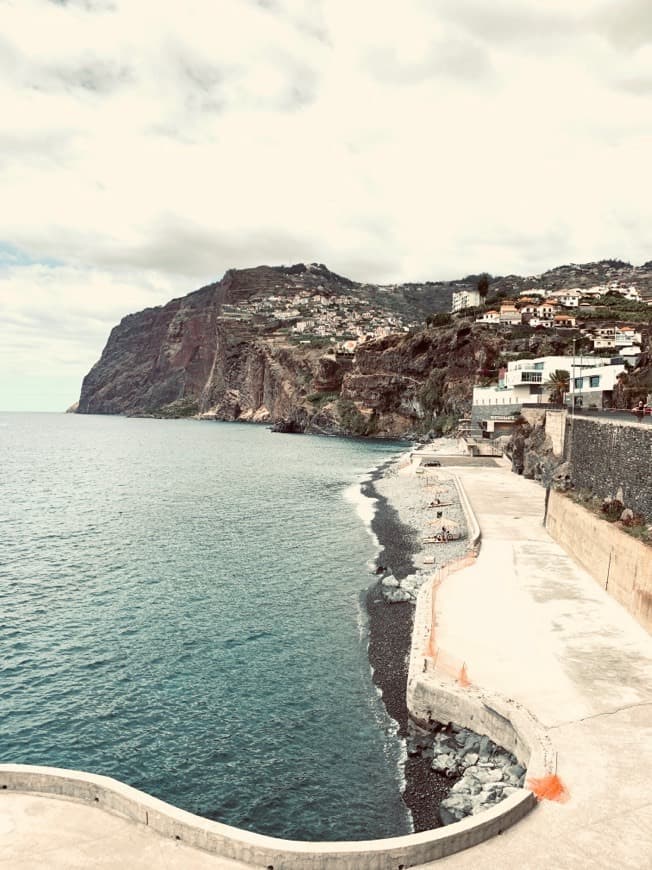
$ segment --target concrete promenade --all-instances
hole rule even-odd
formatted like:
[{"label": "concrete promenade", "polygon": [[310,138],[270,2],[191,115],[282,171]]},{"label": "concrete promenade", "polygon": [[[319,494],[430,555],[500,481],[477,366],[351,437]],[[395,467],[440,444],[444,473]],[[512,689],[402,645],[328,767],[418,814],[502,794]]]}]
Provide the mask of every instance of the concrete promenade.
[{"label": "concrete promenade", "polygon": [[566,804],[545,802],[499,837],[425,867],[474,869],[513,868],[587,870],[591,868],[647,870],[652,867],[652,637],[553,541],[543,526],[544,491],[538,484],[513,474],[501,463],[493,468],[462,466],[455,468],[478,520],[482,534],[482,547],[475,565],[447,578],[437,592],[437,645],[466,662],[471,683],[520,702],[543,724],[558,755],[558,773],[571,794]]},{"label": "concrete promenade", "polygon": [[[471,683],[519,701],[541,722],[558,752],[558,772],[571,794],[566,804],[544,803],[505,833],[473,848],[421,867],[478,870],[493,868],[648,870],[652,867],[652,640],[641,627],[553,542],[542,525],[544,492],[539,485],[511,474],[504,466],[461,466],[455,469],[465,489],[482,530],[482,547],[476,564],[447,578],[437,592],[437,634],[439,646],[466,662]],[[185,868],[192,870],[235,870],[245,865],[195,850],[97,808],[37,795],[0,792],[0,870],[71,870],[75,868]]]}]

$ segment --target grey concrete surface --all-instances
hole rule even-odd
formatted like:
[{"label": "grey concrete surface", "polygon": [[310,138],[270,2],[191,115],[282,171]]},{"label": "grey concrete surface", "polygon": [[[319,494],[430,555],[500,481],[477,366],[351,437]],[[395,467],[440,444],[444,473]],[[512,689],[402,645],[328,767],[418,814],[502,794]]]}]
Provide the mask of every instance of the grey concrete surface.
[{"label": "grey concrete surface", "polygon": [[530,815],[495,839],[423,867],[435,868],[530,868],[648,870],[652,867],[652,639],[624,609],[615,601],[551,539],[543,526],[544,489],[511,473],[504,468],[460,468],[456,472],[466,491],[481,528],[482,546],[475,565],[447,578],[437,592],[437,643],[466,662],[471,683],[520,702],[539,720],[557,753],[558,772],[571,794],[566,804],[543,802]]},{"label": "grey concrete surface", "polygon": [[107,870],[234,870],[250,870],[248,865],[215,856],[162,836],[144,826],[108,813],[102,809],[45,795],[4,792],[0,794],[0,870]]}]

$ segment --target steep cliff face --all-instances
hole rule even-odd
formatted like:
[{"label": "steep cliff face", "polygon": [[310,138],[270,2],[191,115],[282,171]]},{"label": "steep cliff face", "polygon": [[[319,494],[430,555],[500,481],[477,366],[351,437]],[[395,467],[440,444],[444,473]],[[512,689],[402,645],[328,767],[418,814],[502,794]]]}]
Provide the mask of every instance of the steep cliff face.
[{"label": "steep cliff face", "polygon": [[165,307],[149,309],[126,317],[112,331],[101,358],[84,379],[77,413],[126,414],[148,413],[185,398],[198,401],[208,381],[215,362],[218,288],[212,285],[169,303]]},{"label": "steep cliff face", "polygon": [[493,366],[501,345],[501,338],[461,321],[461,325],[426,329],[407,335],[393,335],[381,340],[364,344],[357,350],[353,370],[343,378],[341,397],[374,414],[380,431],[394,436],[410,431],[427,431],[438,415],[462,416],[470,409],[473,386],[477,378],[477,372]]},{"label": "steep cliff face", "polygon": [[[395,286],[389,289],[359,285],[316,264],[231,271],[222,280],[163,306],[127,316],[112,331],[100,360],[84,379],[77,412],[84,413],[173,416],[196,414],[223,420],[270,421],[291,431],[344,432],[360,430],[360,419],[384,413],[393,435],[408,431],[421,416],[417,400],[401,398],[401,384],[416,382],[413,374],[398,375],[391,397],[383,395],[384,371],[374,392],[372,378],[365,389],[363,372],[347,385],[355,369],[353,356],[335,352],[337,332],[345,340],[349,329],[374,329],[378,332],[407,328],[406,323],[421,321],[425,311],[448,305],[449,294],[440,299],[429,285],[410,286],[407,295]],[[406,365],[410,352],[386,365]],[[365,357],[373,367],[374,352],[370,350]],[[417,362],[415,369],[424,372],[425,368]]]}]

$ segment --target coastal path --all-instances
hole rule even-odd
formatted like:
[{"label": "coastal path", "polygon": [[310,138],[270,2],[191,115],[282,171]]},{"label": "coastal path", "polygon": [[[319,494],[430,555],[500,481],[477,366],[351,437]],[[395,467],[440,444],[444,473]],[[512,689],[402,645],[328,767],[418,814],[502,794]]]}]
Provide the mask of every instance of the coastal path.
[{"label": "coastal path", "polygon": [[[558,773],[571,796],[567,803],[542,802],[516,825],[480,845],[421,867],[468,870],[515,868],[586,870],[592,868],[650,870],[652,863],[652,637],[552,540],[543,525],[545,491],[539,484],[515,475],[500,462],[491,467],[459,463],[456,473],[468,497],[483,535],[479,557],[472,566],[445,579],[437,592],[437,639],[442,649],[465,661],[471,684],[522,703],[544,727],[557,754]],[[446,466],[458,464],[452,456]]]}]

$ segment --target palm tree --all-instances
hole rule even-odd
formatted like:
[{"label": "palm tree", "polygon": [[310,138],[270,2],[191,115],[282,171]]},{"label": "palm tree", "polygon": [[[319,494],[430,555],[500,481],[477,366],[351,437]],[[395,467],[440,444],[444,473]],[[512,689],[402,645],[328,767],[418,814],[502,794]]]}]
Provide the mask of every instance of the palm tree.
[{"label": "palm tree", "polygon": [[563,404],[565,394],[568,393],[570,386],[570,373],[566,370],[561,370],[557,369],[550,374],[548,381],[544,384],[549,390],[549,397],[551,402],[555,402],[559,404]]}]

